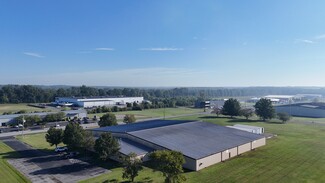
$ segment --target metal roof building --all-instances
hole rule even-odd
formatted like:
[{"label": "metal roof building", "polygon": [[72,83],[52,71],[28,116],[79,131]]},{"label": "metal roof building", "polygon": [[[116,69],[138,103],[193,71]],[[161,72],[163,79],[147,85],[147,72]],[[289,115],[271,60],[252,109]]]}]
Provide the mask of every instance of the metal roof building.
[{"label": "metal roof building", "polygon": [[144,99],[143,97],[121,97],[103,96],[99,96],[97,97],[56,97],[55,100],[54,104],[61,105],[72,105],[87,108],[102,106],[125,105],[127,103],[131,103],[135,102],[138,103],[142,103]]},{"label": "metal roof building", "polygon": [[[6,126],[13,122],[16,117],[23,116],[31,116],[36,115],[41,117],[42,118],[49,114],[54,114],[59,112],[38,112],[36,113],[28,113],[16,114],[4,115],[0,115],[0,122],[1,126]],[[60,112],[64,112],[67,118],[68,117],[72,117],[70,118],[76,117],[80,118],[87,117],[87,111],[85,110],[68,110],[66,111],[58,111]]]},{"label": "metal roof building", "polygon": [[[256,148],[265,145],[265,138],[264,136],[222,126],[216,125],[211,123],[196,121],[179,121],[156,120],[152,121],[149,121],[125,125],[114,126],[95,129],[92,130],[95,136],[97,136],[101,133],[106,132],[110,132],[117,138],[118,138],[121,145],[121,153],[125,155],[135,151],[132,150],[140,151],[135,153],[146,161],[146,154],[155,150],[161,150],[163,149],[179,151],[184,155],[186,162],[183,166],[188,169],[197,171],[206,167],[225,160]],[[127,138],[127,141],[126,148],[124,142]]]},{"label": "metal roof building", "polygon": [[277,113],[283,112],[281,113],[288,113],[289,115],[302,117],[321,118],[325,118],[325,103],[299,103],[295,104],[283,105],[275,106],[275,109]]}]

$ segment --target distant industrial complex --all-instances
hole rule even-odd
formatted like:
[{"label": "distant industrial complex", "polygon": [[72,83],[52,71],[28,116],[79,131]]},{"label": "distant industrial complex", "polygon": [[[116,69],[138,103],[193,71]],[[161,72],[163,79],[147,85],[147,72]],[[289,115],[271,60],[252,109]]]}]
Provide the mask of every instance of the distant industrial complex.
[{"label": "distant industrial complex", "polygon": [[288,115],[303,117],[321,118],[325,118],[325,103],[299,103],[295,104],[292,104],[275,106],[275,108],[276,112],[280,112],[290,114]]},{"label": "distant industrial complex", "polygon": [[[183,154],[186,161],[183,167],[188,169],[197,171],[209,166],[239,155],[246,152],[257,148],[266,144],[266,140],[265,136],[256,133],[248,132],[247,129],[255,128],[249,126],[243,127],[247,130],[225,127],[210,123],[197,121],[179,121],[157,120],[149,121],[123,125],[104,127],[91,130],[96,138],[102,133],[109,132],[120,141],[120,155],[127,155],[132,152],[136,153],[138,157],[143,159],[144,161],[148,160],[147,154],[155,150],[172,150],[179,151]],[[262,133],[262,129],[257,131]]]},{"label": "distant industrial complex", "polygon": [[138,103],[142,103],[145,99],[142,97],[56,97],[55,100],[54,104],[64,106],[74,106],[87,108],[103,106],[123,105],[125,105],[128,103],[134,103],[134,102]]},{"label": "distant industrial complex", "polygon": [[[0,122],[1,126],[5,126],[10,125],[10,123],[14,122],[17,117],[22,116],[31,116],[36,115],[41,117],[42,118],[49,114],[54,114],[58,112],[38,112],[36,113],[30,113],[16,114],[4,115],[0,115]],[[75,118],[75,117],[79,119],[79,118],[83,118],[87,117],[87,111],[85,110],[69,110],[65,111],[60,111],[64,113],[65,113],[66,117],[71,119]]]}]

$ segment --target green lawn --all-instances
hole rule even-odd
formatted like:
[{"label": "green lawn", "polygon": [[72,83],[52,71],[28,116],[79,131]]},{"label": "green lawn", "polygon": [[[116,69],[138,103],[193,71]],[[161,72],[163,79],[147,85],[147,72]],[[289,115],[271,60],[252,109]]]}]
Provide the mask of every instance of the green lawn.
[{"label": "green lawn", "polygon": [[[250,182],[294,182],[325,182],[325,126],[317,125],[308,125],[296,123],[297,117],[286,124],[281,124],[277,120],[276,123],[266,123],[253,120],[249,121],[242,119],[218,118],[214,115],[197,115],[195,116],[189,116],[175,119],[199,120],[222,125],[232,125],[237,123],[261,126],[265,127],[266,133],[276,134],[276,137],[267,141],[267,145],[222,163],[217,164],[197,172],[186,172],[187,182]],[[163,182],[163,178],[159,172],[153,173],[150,168],[145,168],[136,179],[136,181],[143,182]],[[118,167],[112,169],[111,173],[104,174],[99,176],[82,182],[102,182],[106,180],[111,180],[115,179],[121,182],[122,169]],[[41,141],[44,136],[38,134],[30,140],[25,139],[26,142],[38,148],[48,148],[48,144],[46,144],[45,140]],[[309,118],[298,118],[298,120],[312,120]]]},{"label": "green lawn", "polygon": [[[173,116],[185,114],[191,114],[196,113],[203,112],[203,109],[187,108],[183,107],[179,107],[177,108],[168,108],[162,109],[164,108],[156,109],[151,109],[139,111],[128,111],[118,112],[114,112],[114,114],[118,115],[133,114],[135,115],[137,119],[151,118],[160,117],[164,117],[164,112],[166,117],[171,116]],[[96,114],[88,114],[88,117],[92,118],[95,115],[98,117],[102,117],[101,116],[106,113],[98,113]]]},{"label": "green lawn", "polygon": [[27,112],[42,111],[48,111],[49,109],[33,107],[29,106],[26,104],[0,104],[0,115],[4,113],[5,112],[13,112],[13,113],[17,112],[21,110],[26,110]]},{"label": "green lawn", "polygon": [[[127,181],[126,179],[122,179],[122,173],[123,169],[120,167],[118,168],[113,168],[111,173],[103,174],[99,176],[89,179],[81,181],[79,182],[82,183],[101,183],[105,181],[106,180],[113,181],[111,180],[116,180],[119,182]],[[155,171],[155,173],[152,169],[145,167],[144,168],[139,174],[139,176],[135,178],[135,182],[141,182],[145,183],[148,182],[153,183],[157,183],[164,182],[164,177],[163,177],[161,172]]]},{"label": "green lawn", "polygon": [[7,162],[5,157],[9,154],[7,153],[11,153],[13,150],[2,142],[0,140],[0,183],[18,183],[31,182],[19,172]]},{"label": "green lawn", "polygon": [[[46,142],[45,138],[45,134],[47,133],[38,133],[36,134],[24,135],[23,139],[21,135],[15,137],[18,139],[23,142],[28,144],[37,149],[39,149],[45,151],[53,151],[55,148],[55,146],[50,146],[48,142]],[[63,146],[63,144],[59,144],[58,146]]]}]

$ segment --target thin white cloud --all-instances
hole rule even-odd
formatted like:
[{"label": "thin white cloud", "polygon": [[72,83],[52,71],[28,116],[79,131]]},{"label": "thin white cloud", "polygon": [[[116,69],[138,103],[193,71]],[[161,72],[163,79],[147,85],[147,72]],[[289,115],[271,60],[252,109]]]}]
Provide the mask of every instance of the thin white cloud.
[{"label": "thin white cloud", "polygon": [[116,49],[112,48],[104,47],[99,47],[101,48],[96,48],[93,50],[100,51],[113,51]]},{"label": "thin white cloud", "polygon": [[157,47],[159,48],[141,48],[138,50],[143,51],[181,51],[185,49],[181,48],[167,47],[159,47],[161,48]]},{"label": "thin white cloud", "polygon": [[325,39],[325,34],[321,34],[323,35],[319,35],[314,38],[314,39],[318,40],[321,39]]},{"label": "thin white cloud", "polygon": [[39,58],[43,58],[44,56],[38,53],[30,52],[23,52],[24,55],[35,57]]},{"label": "thin white cloud", "polygon": [[297,39],[296,38],[295,43],[301,43],[312,44],[316,42],[308,39]]}]

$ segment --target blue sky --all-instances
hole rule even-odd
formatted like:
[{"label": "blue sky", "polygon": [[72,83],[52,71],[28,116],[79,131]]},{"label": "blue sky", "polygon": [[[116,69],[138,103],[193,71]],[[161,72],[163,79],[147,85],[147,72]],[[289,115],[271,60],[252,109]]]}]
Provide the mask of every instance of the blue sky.
[{"label": "blue sky", "polygon": [[270,1],[250,0],[245,1],[226,0],[222,1],[212,0],[165,0],[161,1],[143,0],[74,0],[33,0],[29,1],[13,0],[1,0],[0,5],[0,84],[37,84],[54,85],[58,84],[100,86],[324,86],[325,71],[325,0],[274,0]]}]

